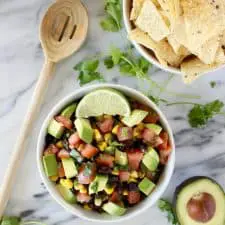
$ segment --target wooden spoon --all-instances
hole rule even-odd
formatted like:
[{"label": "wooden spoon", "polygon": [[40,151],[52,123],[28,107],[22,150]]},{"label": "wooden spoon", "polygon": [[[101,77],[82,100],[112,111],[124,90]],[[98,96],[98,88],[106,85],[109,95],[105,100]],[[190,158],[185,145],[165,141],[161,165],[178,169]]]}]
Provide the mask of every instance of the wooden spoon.
[{"label": "wooden spoon", "polygon": [[15,180],[19,166],[23,158],[27,146],[25,146],[27,137],[29,137],[35,117],[39,111],[45,91],[54,69],[54,65],[61,60],[69,56],[78,50],[86,39],[88,28],[88,15],[86,10],[80,0],[57,0],[47,11],[40,27],[40,38],[45,56],[45,63],[33,95],[30,106],[26,115],[25,120],[19,134],[19,136],[14,149],[4,177],[0,191],[0,218],[2,217],[4,210],[9,199],[12,188],[13,182]]}]

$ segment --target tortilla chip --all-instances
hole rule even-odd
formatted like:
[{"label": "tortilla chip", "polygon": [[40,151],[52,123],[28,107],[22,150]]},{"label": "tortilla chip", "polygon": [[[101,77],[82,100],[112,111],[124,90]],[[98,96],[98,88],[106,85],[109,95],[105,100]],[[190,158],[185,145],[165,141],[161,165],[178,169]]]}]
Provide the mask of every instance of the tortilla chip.
[{"label": "tortilla chip", "polygon": [[200,60],[206,64],[212,64],[215,60],[216,54],[220,44],[220,40],[219,36],[216,36],[212,38],[204,43],[200,48],[193,52]]},{"label": "tortilla chip", "polygon": [[129,37],[132,41],[133,40],[149,49],[150,49],[154,52],[156,57],[162,65],[170,65],[175,67],[179,67],[179,66],[182,61],[186,56],[187,55],[176,55],[171,47],[166,40],[162,40],[159,42],[155,42],[149,35],[145,33],[141,30],[137,28],[130,32]]},{"label": "tortilla chip", "polygon": [[156,7],[159,8],[160,6],[159,2],[157,1],[159,0],[151,0]]},{"label": "tortilla chip", "polygon": [[195,58],[190,59],[186,61],[182,62],[181,67],[181,72],[183,73],[183,77],[184,83],[189,84],[193,82],[193,81],[197,79],[205,73],[208,72],[213,69],[217,67],[219,65],[214,64],[210,65],[205,64],[199,59],[195,57]]},{"label": "tortilla chip", "polygon": [[208,40],[215,36],[219,35],[225,28],[225,1],[223,0],[180,0],[184,18],[186,30],[188,45],[187,43],[189,49],[190,45],[196,51]]},{"label": "tortilla chip", "polygon": [[142,7],[145,0],[133,0],[133,6],[131,11],[130,20],[136,20],[138,16],[140,13]]},{"label": "tortilla chip", "polygon": [[217,52],[215,59],[215,63],[219,64],[220,65],[225,64],[225,51],[222,46],[220,46]]},{"label": "tortilla chip", "polygon": [[168,27],[156,7],[151,1],[152,0],[145,0],[145,1],[138,17],[136,21],[136,25],[142,30],[150,35],[153,40],[158,41],[159,41],[166,37],[170,32]]},{"label": "tortilla chip", "polygon": [[167,38],[169,43],[173,49],[176,54],[180,53],[179,52],[180,47],[182,46],[175,38],[172,32]]}]

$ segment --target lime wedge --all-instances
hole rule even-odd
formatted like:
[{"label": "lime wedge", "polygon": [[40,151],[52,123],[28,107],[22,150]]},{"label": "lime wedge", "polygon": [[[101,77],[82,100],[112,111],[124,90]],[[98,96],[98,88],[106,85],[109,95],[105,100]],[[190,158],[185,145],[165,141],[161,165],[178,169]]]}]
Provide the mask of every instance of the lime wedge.
[{"label": "lime wedge", "polygon": [[94,116],[99,116],[104,114],[113,115],[129,116],[131,112],[130,105],[128,101],[124,95],[118,91],[114,89],[109,88],[106,88],[102,89],[97,89],[86,95],[85,95],[79,103],[76,110],[76,117],[81,118],[79,117],[86,118]]}]

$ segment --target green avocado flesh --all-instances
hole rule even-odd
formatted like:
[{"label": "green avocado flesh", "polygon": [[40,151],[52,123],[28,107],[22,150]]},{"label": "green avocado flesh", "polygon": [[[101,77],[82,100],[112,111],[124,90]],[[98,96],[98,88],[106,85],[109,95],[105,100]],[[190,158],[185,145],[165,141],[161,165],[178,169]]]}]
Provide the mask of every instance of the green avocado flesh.
[{"label": "green avocado flesh", "polygon": [[[176,197],[176,205],[175,205],[177,217],[179,221],[180,225],[225,225],[225,194],[223,190],[220,185],[210,178],[204,177],[196,177],[186,181],[178,187]],[[199,210],[200,206],[202,208]]]},{"label": "green avocado flesh", "polygon": [[93,138],[93,130],[90,123],[88,119],[79,118],[75,120],[75,125],[78,132],[80,138],[85,142],[90,144],[92,142]]},{"label": "green avocado flesh", "polygon": [[92,194],[97,193],[104,190],[104,188],[105,188],[108,181],[108,176],[106,175],[102,175],[98,174],[95,178],[93,182],[89,185],[89,192],[90,196]]},{"label": "green avocado flesh", "polygon": [[57,184],[56,189],[57,187],[57,189],[65,200],[66,201],[69,203],[73,204],[76,203],[76,197],[71,190],[68,189],[60,184]]},{"label": "green avocado flesh", "polygon": [[120,165],[123,166],[127,165],[128,163],[127,153],[126,152],[122,152],[116,149],[115,154],[115,162]]},{"label": "green avocado flesh", "polygon": [[119,216],[123,215],[126,211],[126,209],[112,202],[109,202],[103,205],[103,210],[109,214],[113,216]]},{"label": "green avocado flesh", "polygon": [[136,109],[134,110],[133,110],[130,116],[126,117],[125,116],[122,120],[123,123],[129,127],[132,127],[140,123],[148,114],[148,112],[143,110]]},{"label": "green avocado flesh", "polygon": [[146,195],[148,195],[152,192],[156,185],[151,181],[147,178],[144,178],[139,184],[138,186],[140,190],[141,191]]},{"label": "green avocado flesh", "polygon": [[147,152],[145,154],[142,160],[142,162],[148,170],[153,172],[156,171],[157,168],[159,164],[159,156],[157,152],[153,148],[149,147]]},{"label": "green avocado flesh", "polygon": [[62,162],[66,177],[68,179],[72,178],[76,176],[78,172],[74,161],[72,158],[67,158],[69,159],[62,159]]},{"label": "green avocado flesh", "polygon": [[50,177],[51,176],[57,176],[58,174],[58,169],[56,157],[54,154],[48,154],[50,155],[43,156],[43,163],[46,175]]},{"label": "green avocado flesh", "polygon": [[54,119],[52,119],[49,124],[48,129],[48,133],[52,136],[58,139],[60,139],[64,131],[64,129],[63,125],[58,122]]},{"label": "green avocado flesh", "polygon": [[155,134],[159,135],[161,133],[162,129],[162,127],[156,124],[154,124],[148,123],[150,124],[146,124],[145,127],[154,131],[155,133]]},{"label": "green avocado flesh", "polygon": [[74,112],[75,112],[77,105],[75,102],[74,104],[72,104],[66,107],[61,113],[61,115],[69,119],[70,119]]},{"label": "green avocado flesh", "polygon": [[11,217],[5,216],[2,218],[1,225],[20,225],[20,218],[16,217]]}]

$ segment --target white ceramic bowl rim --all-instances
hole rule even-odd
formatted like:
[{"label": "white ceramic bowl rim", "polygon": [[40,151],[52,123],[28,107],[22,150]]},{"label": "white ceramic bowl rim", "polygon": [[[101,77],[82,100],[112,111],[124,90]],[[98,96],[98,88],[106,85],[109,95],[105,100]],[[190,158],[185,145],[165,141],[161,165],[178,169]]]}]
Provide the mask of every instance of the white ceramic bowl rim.
[{"label": "white ceramic bowl rim", "polygon": [[[37,162],[39,171],[42,179],[48,190],[52,196],[60,205],[71,213],[79,217],[90,221],[101,222],[117,222],[126,220],[136,216],[140,213],[146,210],[154,204],[162,195],[166,189],[172,176],[174,170],[175,160],[175,147],[173,135],[170,127],[165,117],[156,105],[145,96],[139,92],[133,89],[124,86],[111,84],[100,84],[96,85],[93,85],[81,88],[62,99],[51,111],[48,115],[43,124],[38,138],[37,149]],[[42,163],[42,157],[45,141],[46,132],[50,119],[62,110],[65,106],[74,101],[79,99],[89,92],[98,88],[104,88],[102,87],[112,88],[116,89],[122,92],[127,96],[131,96],[141,102],[148,105],[152,108],[159,114],[161,122],[164,128],[168,132],[172,148],[172,153],[168,162],[153,193],[147,198],[136,206],[128,210],[126,214],[120,217],[112,217],[108,215],[104,215],[82,209],[80,206],[67,203],[57,191],[54,185],[48,178],[45,174]]]}]

